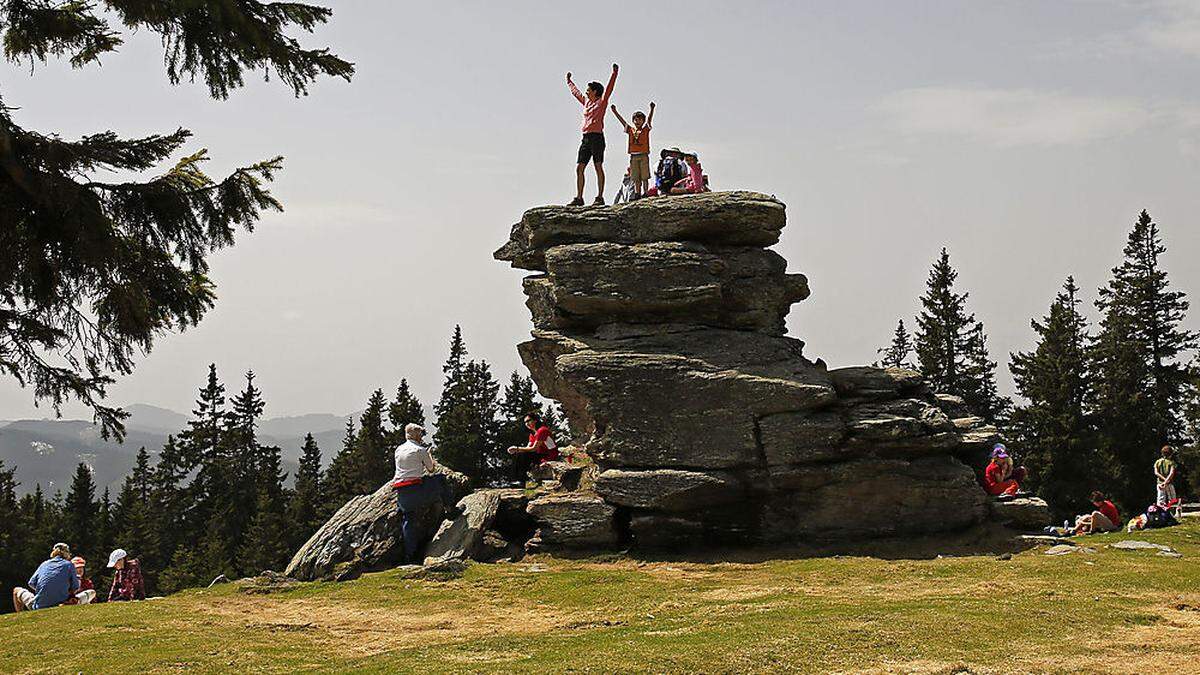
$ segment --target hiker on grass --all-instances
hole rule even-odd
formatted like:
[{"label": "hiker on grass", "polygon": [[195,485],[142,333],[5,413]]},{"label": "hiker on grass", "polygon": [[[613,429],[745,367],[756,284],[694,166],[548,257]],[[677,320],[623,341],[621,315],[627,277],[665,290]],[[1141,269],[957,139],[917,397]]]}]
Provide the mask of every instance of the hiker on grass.
[{"label": "hiker on grass", "polygon": [[109,602],[144,600],[146,597],[143,577],[138,560],[130,558],[124,549],[119,548],[112,551],[109,558],[107,567],[115,570],[113,581],[108,598]]},{"label": "hiker on grass", "polygon": [[401,529],[406,563],[414,561],[422,535],[416,521],[422,511],[436,502],[440,501],[445,519],[453,519],[459,515],[445,475],[436,472],[438,467],[431,454],[432,446],[424,444],[425,429],[419,425],[410,423],[405,426],[406,442],[398,446],[395,452],[395,473],[391,485],[394,491],[401,521]]},{"label": "hiker on grass", "polygon": [[994,496],[1012,496],[1017,494],[1020,489],[1019,483],[1025,479],[1027,472],[1024,467],[1013,468],[1013,461],[1004,444],[998,443],[994,446],[991,456],[991,461],[984,472],[984,488],[987,493]]},{"label": "hiker on grass", "polygon": [[1154,464],[1154,471],[1156,479],[1156,504],[1163,506],[1172,506],[1177,497],[1174,481],[1177,475],[1177,465],[1173,458],[1174,452],[1172,447],[1168,445],[1161,449],[1161,456]]},{"label": "hiker on grass", "polygon": [[86,562],[84,558],[77,556],[71,559],[79,580],[79,589],[64,603],[69,605],[78,604],[82,605],[89,604],[95,599],[97,594],[94,588],[91,578],[86,575]]},{"label": "hiker on grass", "polygon": [[647,195],[649,189],[650,169],[649,157],[650,147],[650,135],[655,108],[655,103],[650,101],[649,108],[650,112],[648,117],[640,111],[635,112],[631,118],[632,126],[620,115],[615,105],[611,105],[611,110],[623,127],[628,137],[628,151],[630,156],[629,175],[634,183],[634,200]]},{"label": "hiker on grass", "polygon": [[539,415],[535,412],[529,412],[524,419],[525,425],[530,430],[529,445],[521,447],[515,446],[507,448],[508,453],[515,455],[523,455],[527,453],[537,460],[541,464],[559,459],[559,451],[555,440],[549,427],[543,423]]},{"label": "hiker on grass", "polygon": [[607,88],[595,81],[588,83],[586,96],[580,92],[573,82],[571,72],[567,73],[566,80],[572,94],[584,107],[582,130],[583,135],[577,158],[576,176],[577,180],[577,194],[570,206],[584,206],[585,168],[590,161],[594,164],[598,183],[598,193],[593,205],[604,205],[605,176],[603,166],[605,143],[603,131],[603,121],[611,94],[617,78],[619,67],[615,62],[612,66],[612,72]]},{"label": "hiker on grass", "polygon": [[35,610],[58,606],[67,601],[79,588],[79,579],[75,567],[70,560],[71,553],[67,543],[56,543],[53,548],[49,559],[40,564],[28,582],[29,588],[15,587],[12,596],[14,611]]},{"label": "hiker on grass", "polygon": [[1089,514],[1078,516],[1072,534],[1091,534],[1116,531],[1120,529],[1121,520],[1117,507],[1099,491],[1095,491],[1089,496],[1095,510]]}]

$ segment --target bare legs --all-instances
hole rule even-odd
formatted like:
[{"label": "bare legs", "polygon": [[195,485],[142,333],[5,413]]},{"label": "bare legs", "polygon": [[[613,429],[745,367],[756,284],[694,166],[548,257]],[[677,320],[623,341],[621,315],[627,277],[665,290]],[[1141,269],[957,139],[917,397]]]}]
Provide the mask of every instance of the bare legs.
[{"label": "bare legs", "polygon": [[[585,175],[586,163],[579,163],[576,168],[576,172],[577,200],[582,200],[585,187]],[[594,165],[597,177],[598,187],[598,199],[603,197],[605,186],[605,175],[602,163],[595,160]]]}]

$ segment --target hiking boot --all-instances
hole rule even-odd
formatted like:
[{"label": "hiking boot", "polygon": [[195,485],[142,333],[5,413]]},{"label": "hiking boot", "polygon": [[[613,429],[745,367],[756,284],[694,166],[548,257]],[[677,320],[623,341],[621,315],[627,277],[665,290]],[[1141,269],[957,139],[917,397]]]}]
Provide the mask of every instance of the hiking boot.
[{"label": "hiking boot", "polygon": [[597,196],[592,205],[595,206],[605,206],[605,199],[601,196]]},{"label": "hiking boot", "polygon": [[584,201],[581,197],[577,197],[567,204],[567,206],[584,206]]}]

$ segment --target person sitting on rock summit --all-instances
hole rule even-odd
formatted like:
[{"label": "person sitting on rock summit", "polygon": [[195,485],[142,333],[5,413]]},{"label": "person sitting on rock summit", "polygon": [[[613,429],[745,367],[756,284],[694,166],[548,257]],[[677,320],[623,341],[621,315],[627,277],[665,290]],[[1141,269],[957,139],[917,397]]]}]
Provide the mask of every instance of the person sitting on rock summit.
[{"label": "person sitting on rock summit", "polygon": [[1018,467],[1014,469],[1012,459],[1003,443],[996,443],[991,454],[991,461],[984,472],[984,487],[988,494],[995,496],[1003,495],[1008,496],[1016,495],[1020,488],[1019,483],[1025,479],[1027,472],[1024,467]]},{"label": "person sitting on rock summit", "polygon": [[415,560],[422,533],[418,531],[417,518],[421,511],[440,500],[446,520],[459,516],[449,485],[444,475],[436,472],[438,467],[432,456],[433,446],[424,444],[425,429],[418,424],[407,424],[405,428],[406,441],[395,449],[395,472],[392,484],[400,514],[402,535],[406,563]]},{"label": "person sitting on rock summit", "polygon": [[675,195],[700,193],[709,191],[698,156],[694,153],[685,153],[683,157],[687,167],[687,175],[670,189],[670,194]]},{"label": "person sitting on rock summit", "polygon": [[571,72],[566,73],[566,80],[571,93],[584,107],[582,129],[583,135],[577,158],[576,175],[577,181],[577,194],[568,206],[584,206],[585,170],[589,162],[594,163],[598,184],[598,194],[592,205],[604,206],[604,198],[605,176],[603,166],[605,146],[605,139],[603,131],[603,121],[617,77],[619,68],[615,62],[612,66],[612,72],[607,88],[597,81],[590,82],[587,87],[586,99],[573,82]]},{"label": "person sitting on rock summit", "polygon": [[538,458],[540,464],[557,460],[559,456],[558,448],[549,427],[543,423],[539,415],[535,412],[529,412],[524,419],[526,427],[531,431],[529,438],[529,445],[521,447],[514,446],[508,448],[508,452],[515,455],[525,453],[531,453]]},{"label": "person sitting on rock summit", "polygon": [[79,579],[75,567],[70,560],[71,554],[68,544],[58,542],[52,549],[50,558],[40,564],[28,582],[29,588],[16,587],[13,591],[12,600],[15,611],[43,609],[60,605],[67,601],[79,588]]}]

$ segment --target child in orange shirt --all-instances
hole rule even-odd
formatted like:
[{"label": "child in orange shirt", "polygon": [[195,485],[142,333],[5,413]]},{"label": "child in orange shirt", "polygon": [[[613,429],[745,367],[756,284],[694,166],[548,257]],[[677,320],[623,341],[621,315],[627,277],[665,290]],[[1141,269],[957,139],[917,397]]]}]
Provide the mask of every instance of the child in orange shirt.
[{"label": "child in orange shirt", "polygon": [[610,106],[612,111],[625,130],[628,136],[628,151],[630,155],[629,175],[633,181],[635,190],[634,199],[645,196],[649,187],[650,171],[649,155],[650,151],[650,134],[655,107],[655,103],[651,102],[649,107],[650,111],[649,117],[639,110],[632,115],[632,127],[619,113],[615,105]]}]

